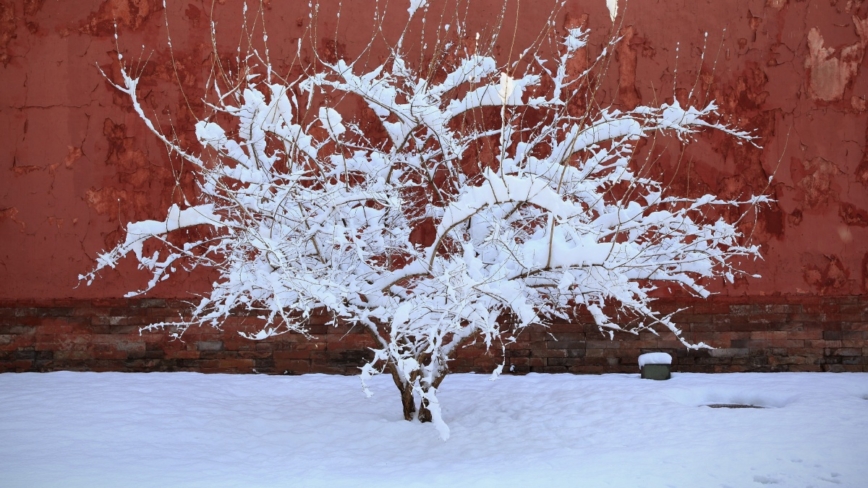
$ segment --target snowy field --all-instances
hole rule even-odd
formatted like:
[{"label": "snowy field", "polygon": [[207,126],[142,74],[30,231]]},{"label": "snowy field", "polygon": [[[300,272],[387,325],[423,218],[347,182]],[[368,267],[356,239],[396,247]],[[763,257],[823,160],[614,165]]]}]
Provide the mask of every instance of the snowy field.
[{"label": "snowy field", "polygon": [[[65,372],[45,374],[0,374],[0,487],[413,487],[417,486],[566,487],[868,487],[868,374],[677,374],[669,381],[640,380],[638,375],[571,376],[553,375],[504,376],[493,382],[484,375],[456,375],[446,378],[439,395],[452,438],[442,442],[433,426],[402,421],[398,396],[388,377],[377,377],[373,383],[374,398],[366,399],[356,377],[313,375],[290,377],[239,375],[82,373]],[[766,408],[709,408],[706,404],[751,404]]]}]

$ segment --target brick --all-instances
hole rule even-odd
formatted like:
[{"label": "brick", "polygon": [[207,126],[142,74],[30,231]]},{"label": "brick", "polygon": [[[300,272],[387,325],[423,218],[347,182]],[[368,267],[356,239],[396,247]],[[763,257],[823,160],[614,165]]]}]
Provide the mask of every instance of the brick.
[{"label": "brick", "polygon": [[188,360],[197,359],[201,358],[199,352],[194,350],[173,350],[171,351],[167,351],[167,357],[173,359]]},{"label": "brick", "polygon": [[862,356],[862,350],[857,348],[839,348],[835,349],[827,349],[826,356]]},{"label": "brick", "polygon": [[791,339],[808,340],[813,340],[822,339],[823,331],[819,329],[806,329],[808,330],[787,331],[787,338]]},{"label": "brick", "polygon": [[868,340],[868,332],[849,330],[842,330],[841,332],[843,340],[860,340],[864,341]]},{"label": "brick", "polygon": [[200,351],[205,351],[214,352],[223,350],[223,341],[197,341],[196,344],[196,349]]},{"label": "brick", "polygon": [[[848,313],[866,314],[865,297],[805,297],[749,297],[757,303],[739,303],[740,297],[718,297],[709,301],[661,300],[660,311],[686,306],[690,309],[675,316],[689,342],[703,341],[719,347],[718,351],[688,351],[667,332],[658,337],[647,331],[635,336],[620,333],[610,342],[584,314],[573,321],[554,324],[557,340],[544,328],[532,327],[518,335],[518,343],[510,346],[506,356],[511,360],[542,360],[534,365],[510,364],[526,371],[574,372],[635,371],[635,360],[640,352],[663,349],[672,354],[681,369],[695,371],[772,371],[817,370],[824,367],[866,368],[868,317],[852,318]],[[251,361],[266,372],[279,373],[279,361],[303,361],[308,370],[356,374],[355,366],[364,359],[370,339],[346,325],[326,326],[327,315],[313,321],[313,341],[298,334],[288,334],[262,342],[242,340],[233,335],[238,329],[251,330],[258,320],[241,314],[227,318],[225,333],[208,327],[191,327],[182,341],[168,341],[169,330],[139,333],[139,326],[157,320],[174,319],[187,305],[175,300],[151,303],[133,300],[84,301],[62,300],[41,303],[33,301],[12,304],[10,308],[0,308],[0,371],[15,371],[13,364],[32,370],[70,369],[93,370],[156,370],[247,371]],[[482,371],[498,362],[497,354],[489,355],[478,345],[460,350],[460,357],[449,364],[454,371]],[[200,343],[222,343],[222,349],[200,350]],[[15,353],[31,359],[12,359]]]},{"label": "brick", "polygon": [[[308,328],[309,335],[316,336],[324,336],[328,334],[329,328],[327,325],[321,324],[312,324]],[[321,339],[324,340],[324,337]]]},{"label": "brick", "polygon": [[730,305],[729,312],[733,315],[739,316],[743,316],[758,312],[760,310],[756,305]]},{"label": "brick", "polygon": [[589,363],[593,363],[594,359],[603,358],[607,357],[615,353],[610,349],[587,349],[585,353],[585,358]]},{"label": "brick", "polygon": [[54,358],[56,361],[71,360],[86,360],[90,358],[92,354],[90,351],[74,350],[64,350],[60,351],[54,351]]},{"label": "brick", "polygon": [[786,340],[787,336],[787,332],[783,331],[758,331],[754,332],[751,332],[751,336],[750,336],[752,340],[760,340],[764,341],[775,340]]},{"label": "brick", "polygon": [[475,359],[473,364],[474,366],[475,372],[485,373],[489,373],[491,372],[502,363],[502,359],[490,357],[490,358],[484,357]]},{"label": "brick", "polygon": [[506,354],[507,358],[530,357],[531,355],[531,349],[507,349]]},{"label": "brick", "polygon": [[840,365],[841,368],[843,372],[862,372],[866,371],[866,367],[863,365]]},{"label": "brick", "polygon": [[795,365],[810,364],[812,365],[816,363],[816,359],[812,357],[800,356],[787,356],[783,357],[774,359],[778,364]]},{"label": "brick", "polygon": [[551,335],[547,335],[543,340],[550,342],[584,342],[587,338],[587,334],[580,332],[568,332],[552,333]]},{"label": "brick", "polygon": [[723,329],[727,329],[730,328],[723,324],[715,324],[710,322],[708,323],[691,323],[686,326],[681,326],[682,330],[686,333],[710,333],[719,332]]},{"label": "brick", "polygon": [[120,351],[131,352],[145,352],[146,348],[146,344],[144,342],[136,341],[120,341],[115,343],[115,348]]},{"label": "brick", "polygon": [[801,310],[801,306],[797,305],[793,305],[788,303],[782,303],[778,304],[767,304],[762,307],[764,313],[779,314],[787,314],[799,311]]},{"label": "brick", "polygon": [[311,355],[311,351],[302,351],[295,350],[291,351],[274,351],[274,354],[270,357],[273,357],[275,361],[280,361],[294,359],[310,359]]},{"label": "brick", "polygon": [[747,332],[751,333],[771,330],[775,330],[775,327],[768,324],[754,323],[739,322],[735,322],[730,324],[729,329],[735,332]]},{"label": "brick", "polygon": [[309,373],[311,369],[310,361],[296,359],[291,360],[274,361],[274,368],[278,374],[300,374]]},{"label": "brick", "polygon": [[718,349],[714,349],[709,352],[712,357],[719,358],[744,357],[748,357],[750,352],[748,348],[722,348]]},{"label": "brick", "polygon": [[840,331],[835,331],[827,330],[823,332],[823,339],[828,341],[831,340],[835,340],[839,341],[842,340],[842,332]]},{"label": "brick", "polygon": [[5,364],[0,371],[9,372],[22,372],[31,371],[34,363],[33,360],[24,360],[14,359]]},{"label": "brick", "polygon": [[603,374],[607,372],[606,367],[602,366],[588,365],[582,365],[571,368],[570,372],[578,374]]},{"label": "brick", "polygon": [[101,350],[103,349],[94,350],[92,354],[94,359],[100,360],[104,360],[111,359],[120,360],[127,359],[127,353],[122,351],[118,351],[113,349]]},{"label": "brick", "polygon": [[786,314],[774,314],[760,313],[762,314],[749,315],[747,318],[747,323],[752,324],[781,324],[786,322],[788,318]]},{"label": "brick", "polygon": [[788,367],[789,371],[794,372],[819,372],[824,370],[820,365],[810,364],[795,364]]},{"label": "brick", "polygon": [[454,354],[454,358],[467,358],[472,359],[478,356],[481,353],[477,349],[471,348],[459,348]]},{"label": "brick", "polygon": [[16,308],[14,312],[14,316],[19,317],[34,317],[39,315],[39,309],[32,307],[19,307],[21,308]]},{"label": "brick", "polygon": [[231,370],[247,372],[251,372],[255,365],[254,361],[251,359],[222,359],[218,361],[218,368],[221,370]]},{"label": "brick", "polygon": [[586,341],[564,341],[547,341],[545,345],[547,349],[582,349],[582,350],[586,348]]},{"label": "brick", "polygon": [[5,324],[0,324],[0,334],[20,335],[24,335],[35,334],[37,329],[37,325],[27,325],[17,322],[13,323]]},{"label": "brick", "polygon": [[585,349],[565,349],[567,357],[570,358],[578,358],[585,357],[585,356],[587,352]]},{"label": "brick", "polygon": [[532,356],[536,357],[549,358],[564,358],[568,355],[566,349],[540,349],[532,348],[531,350]]},{"label": "brick", "polygon": [[546,358],[546,366],[563,366],[565,367],[578,366],[582,365],[582,360],[574,358]]},{"label": "brick", "polygon": [[509,358],[508,365],[542,367],[546,365],[546,360],[539,358]]},{"label": "brick", "polygon": [[681,324],[688,324],[691,326],[704,326],[713,323],[714,315],[709,313],[704,314],[694,313],[680,313],[675,316],[676,323]]},{"label": "brick", "polygon": [[348,375],[349,374],[356,374],[359,372],[358,368],[342,366],[333,364],[326,361],[311,361],[310,370],[309,372],[314,371],[319,373]]},{"label": "brick", "polygon": [[822,327],[824,331],[838,331],[842,330],[842,323],[847,323],[847,321],[834,320],[830,318],[822,323]]},{"label": "brick", "polygon": [[165,299],[153,298],[148,298],[146,299],[142,299],[133,305],[134,307],[139,308],[165,308],[169,305]]}]

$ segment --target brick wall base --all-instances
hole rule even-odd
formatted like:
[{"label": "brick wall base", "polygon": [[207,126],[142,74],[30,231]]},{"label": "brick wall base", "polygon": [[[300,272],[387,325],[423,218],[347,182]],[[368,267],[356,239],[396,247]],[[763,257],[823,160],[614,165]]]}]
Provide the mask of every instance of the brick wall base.
[{"label": "brick wall base", "polygon": [[[811,296],[715,297],[708,300],[658,300],[656,309],[664,311],[686,308],[674,316],[688,341],[708,343],[716,350],[687,350],[670,334],[616,334],[613,341],[603,334],[582,315],[570,323],[556,323],[545,329],[536,326],[520,333],[517,342],[507,347],[505,372],[637,373],[637,356],[643,352],[662,351],[673,354],[673,371],[692,372],[787,371],[868,371],[868,296],[815,297]],[[181,371],[284,374],[321,373],[356,374],[374,342],[359,328],[326,326],[324,316],[311,327],[311,338],[289,333],[262,341],[244,340],[236,331],[255,329],[255,318],[239,316],[230,318],[220,331],[209,327],[190,328],[181,340],[172,340],[168,331],[140,332],[140,328],[151,323],[176,319],[188,309],[185,302],[159,299],[113,300],[57,300],[49,302],[0,302],[0,372],[50,371],[59,370],[144,372],[151,371]],[[500,363],[500,347],[487,351],[481,345],[472,345],[460,351],[449,367],[456,372],[489,372]]]}]

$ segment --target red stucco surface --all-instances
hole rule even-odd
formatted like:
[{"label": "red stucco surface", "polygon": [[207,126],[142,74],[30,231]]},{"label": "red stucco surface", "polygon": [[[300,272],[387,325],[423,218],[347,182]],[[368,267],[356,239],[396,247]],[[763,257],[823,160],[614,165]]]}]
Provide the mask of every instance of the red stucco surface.
[{"label": "red stucco surface", "polygon": [[[615,27],[623,38],[617,48],[604,97],[626,108],[673,96],[686,97],[693,86],[700,102],[715,98],[730,121],[759,135],[762,150],[718,136],[703,137],[681,157],[677,143],[655,149],[675,192],[744,195],[765,191],[770,174],[775,176],[769,191],[779,202],[744,225],[763,249],[765,261],[745,264],[746,270],[763,276],[717,289],[733,296],[790,295],[865,295],[868,291],[868,72],[868,1],[733,0],[633,2],[624,7],[623,24]],[[125,59],[135,63],[145,45],[141,96],[160,122],[187,129],[202,111],[200,96],[211,65],[209,22],[213,10],[221,56],[231,52],[238,41],[241,23],[241,1],[178,1],[167,0],[167,12],[159,0],[82,0],[78,1],[0,0],[0,301],[116,297],[146,282],[131,264],[107,273],[91,287],[77,286],[77,276],[89,270],[97,252],[121,240],[124,222],[149,218],[162,219],[169,204],[193,193],[194,184],[186,169],[171,160],[122,97],[103,78],[98,67],[115,77],[117,67],[114,22]],[[372,2],[344,2],[338,23],[334,1],[321,2],[318,19],[310,20],[306,1],[264,1],[272,57],[286,70],[302,36],[301,62],[310,62],[315,50],[326,57],[359,55],[367,44],[373,26]],[[536,36],[550,12],[551,2],[510,0],[495,51],[504,59]],[[559,28],[585,24],[594,29],[592,56],[614,29],[603,0],[568,1],[554,21]],[[501,6],[500,0],[474,0],[468,18],[468,32],[488,33]],[[209,275],[179,276],[150,293],[159,297],[187,297],[190,291],[201,290]],[[385,36],[395,36],[406,20],[405,2],[392,2]],[[372,67],[383,56],[375,45],[365,59]],[[195,147],[191,132],[180,131],[181,140]],[[440,12],[445,2],[434,2],[432,12]],[[432,36],[436,22],[425,25]]]}]

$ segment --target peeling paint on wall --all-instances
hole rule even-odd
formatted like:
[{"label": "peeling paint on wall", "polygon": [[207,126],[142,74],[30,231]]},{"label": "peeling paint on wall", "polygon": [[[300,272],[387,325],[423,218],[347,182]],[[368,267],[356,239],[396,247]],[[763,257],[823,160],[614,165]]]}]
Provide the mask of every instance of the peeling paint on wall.
[{"label": "peeling paint on wall", "polygon": [[838,256],[833,255],[820,258],[827,261],[826,266],[821,266],[810,264],[803,268],[803,273],[805,282],[821,295],[826,294],[833,293],[838,289],[844,288],[849,277],[849,273]]},{"label": "peeling paint on wall", "polygon": [[868,227],[868,210],[859,208],[852,204],[844,202],[841,202],[839,206],[839,215],[844,223],[849,226],[853,226]]},{"label": "peeling paint on wall", "polygon": [[7,208],[0,208],[0,226],[7,220],[19,225],[22,232],[26,227],[25,223],[16,218],[18,214],[18,209],[14,207]]},{"label": "peeling paint on wall", "polygon": [[[764,278],[732,286],[716,285],[715,292],[732,295],[789,294],[855,294],[868,292],[868,224],[868,77],[865,73],[868,1],[732,0],[728,2],[631,2],[618,10],[614,29],[610,3],[567,0],[552,26],[558,32],[577,27],[592,29],[591,43],[568,60],[568,73],[583,73],[613,32],[621,37],[599,91],[599,101],[625,109],[638,102],[661,103],[677,99],[702,104],[716,99],[724,122],[752,131],[760,147],[736,144],[725,137],[701,135],[685,154],[677,141],[649,141],[646,147],[675,192],[718,193],[736,197],[766,190],[778,203],[744,219],[740,228],[764,249],[764,260],[749,267]],[[121,46],[134,60],[146,44],[141,96],[147,111],[163,129],[191,127],[201,109],[202,87],[211,70],[210,3],[168,2],[165,11],[160,0],[81,0],[77,2],[49,2],[42,0],[0,0],[0,259],[0,277],[23,277],[15,286],[0,284],[0,298],[104,297],[134,287],[135,266],[117,272],[91,288],[75,287],[75,277],[89,268],[95,253],[121,238],[122,223],[137,219],[163,219],[168,206],[195,194],[195,181],[153,138],[95,68],[98,64],[111,76],[116,75],[114,24],[117,20]],[[342,21],[336,38],[332,13],[338,0],[321,0],[317,31],[302,48],[301,60],[316,61],[315,53],[329,60],[358,54],[367,42],[371,2],[342,2]],[[307,0],[286,0],[265,5],[273,56],[290,72],[298,40],[312,21],[306,16]],[[240,2],[215,2],[221,61],[231,66],[240,32]],[[517,50],[533,40],[551,11],[521,2]],[[484,32],[485,24],[502,9],[502,0],[472,0],[481,13],[468,16],[469,32]],[[515,17],[508,7],[498,53],[508,55]],[[381,130],[377,117],[360,110],[360,127],[366,131]],[[490,147],[480,147],[461,164],[476,165],[476,159],[493,159]],[[164,296],[187,297],[187,283],[156,291]],[[576,99],[567,105],[568,115],[582,117],[585,101]],[[181,130],[176,134],[183,143],[198,151],[193,132]],[[174,51],[167,50],[164,15],[170,20]],[[380,63],[378,47],[371,47],[369,63]],[[445,0],[430,0],[430,12],[439,11]],[[472,33],[463,46],[473,49]]]},{"label": "peeling paint on wall", "polygon": [[4,0],[0,2],[0,63],[5,67],[9,63],[11,56],[9,52],[9,45],[12,39],[16,37],[16,31],[17,27],[16,22],[15,7],[12,0]]},{"label": "peeling paint on wall", "polygon": [[824,47],[824,38],[816,27],[811,29],[807,35],[807,39],[810,56],[805,62],[805,66],[809,71],[809,87],[811,95],[814,99],[825,101],[834,101],[841,100],[846,89],[858,75],[860,65],[864,56],[865,49],[868,44],[868,18],[863,20],[853,16],[853,22],[859,38],[857,43],[842,48],[837,56],[835,48]]},{"label": "peeling paint on wall", "polygon": [[162,3],[158,0],[104,0],[100,5],[98,10],[90,15],[80,26],[81,32],[100,37],[114,36],[116,25],[122,28],[128,27],[134,30],[141,28],[153,13],[162,10]]},{"label": "peeling paint on wall", "polygon": [[801,191],[797,198],[806,208],[812,209],[836,200],[835,178],[842,173],[836,164],[821,158],[816,158],[809,161],[798,162],[793,160],[791,168],[794,180]]}]

